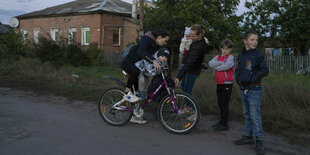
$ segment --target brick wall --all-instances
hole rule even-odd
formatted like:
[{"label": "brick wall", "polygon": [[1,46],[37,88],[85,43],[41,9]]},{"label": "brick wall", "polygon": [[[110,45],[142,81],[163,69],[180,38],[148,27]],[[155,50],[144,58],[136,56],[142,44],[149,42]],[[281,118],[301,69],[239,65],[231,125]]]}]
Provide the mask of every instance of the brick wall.
[{"label": "brick wall", "polygon": [[134,23],[133,23],[129,21],[125,20],[124,23],[125,27],[124,25],[124,38],[125,38],[127,39],[123,40],[124,45],[123,48],[126,48],[129,43],[134,43],[132,42],[136,43],[138,35],[138,32],[140,27]]},{"label": "brick wall", "polygon": [[[137,25],[129,21],[125,21],[123,17],[118,15],[112,14],[102,14],[96,13],[98,14],[76,15],[65,16],[51,17],[40,17],[28,19],[21,19],[19,27],[15,31],[26,30],[29,41],[34,42],[34,35],[33,28],[39,28],[41,37],[49,37],[50,31],[51,33],[51,28],[58,28],[59,37],[68,38],[69,27],[76,27],[76,42],[81,45],[81,35],[83,27],[90,27],[90,42],[97,42],[99,47],[108,52],[118,52],[123,50],[129,42],[134,42],[138,34],[136,30]],[[113,45],[113,27],[121,27],[121,34],[120,45]],[[86,48],[89,46],[82,46],[82,48]],[[101,36],[104,35],[104,37]]]}]

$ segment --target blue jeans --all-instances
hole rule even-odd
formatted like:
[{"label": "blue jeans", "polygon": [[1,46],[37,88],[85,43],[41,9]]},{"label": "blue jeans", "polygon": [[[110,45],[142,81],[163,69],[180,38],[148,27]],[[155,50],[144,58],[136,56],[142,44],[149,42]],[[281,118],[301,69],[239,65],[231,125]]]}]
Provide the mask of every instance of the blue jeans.
[{"label": "blue jeans", "polygon": [[183,79],[182,78],[181,86],[182,90],[187,93],[191,95],[193,97],[194,97],[193,94],[192,90],[193,91],[194,84],[196,80],[199,75],[195,74],[186,73]]},{"label": "blue jeans", "polygon": [[252,136],[252,133],[256,138],[258,140],[262,140],[264,135],[263,136],[262,126],[262,122],[260,108],[262,96],[262,88],[261,86],[257,86],[255,87],[250,89],[244,90],[241,91],[241,96],[243,108],[243,113],[245,121],[245,136]]},{"label": "blue jeans", "polygon": [[[183,79],[182,78],[181,86],[182,90],[190,95],[194,98],[193,94],[192,90],[193,91],[194,84],[196,80],[199,75],[195,74],[186,73]],[[185,102],[187,106],[188,106],[195,110],[195,107],[194,109],[193,105],[188,103],[186,99],[186,102]]]}]

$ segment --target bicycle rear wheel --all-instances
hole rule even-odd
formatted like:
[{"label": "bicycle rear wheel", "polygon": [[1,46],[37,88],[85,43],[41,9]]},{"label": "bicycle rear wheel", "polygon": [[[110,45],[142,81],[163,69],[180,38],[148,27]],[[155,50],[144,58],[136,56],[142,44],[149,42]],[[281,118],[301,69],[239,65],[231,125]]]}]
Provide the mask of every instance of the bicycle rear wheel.
[{"label": "bicycle rear wheel", "polygon": [[171,96],[165,96],[160,103],[158,110],[158,113],[159,119],[164,128],[168,130],[170,132],[177,134],[183,134],[191,132],[197,125],[200,119],[200,110],[198,105],[192,97],[186,93],[182,92],[180,92],[175,94],[176,98],[174,98],[174,101],[178,109],[178,114],[174,111],[170,97]]},{"label": "bicycle rear wheel", "polygon": [[[101,97],[99,103],[99,112],[104,121],[111,125],[119,126],[124,124],[128,122],[132,116],[132,110],[131,112],[132,107],[131,103],[128,102],[123,100],[124,93],[121,88],[112,88],[107,90],[101,95]],[[113,106],[117,103],[121,103],[117,106]]]}]

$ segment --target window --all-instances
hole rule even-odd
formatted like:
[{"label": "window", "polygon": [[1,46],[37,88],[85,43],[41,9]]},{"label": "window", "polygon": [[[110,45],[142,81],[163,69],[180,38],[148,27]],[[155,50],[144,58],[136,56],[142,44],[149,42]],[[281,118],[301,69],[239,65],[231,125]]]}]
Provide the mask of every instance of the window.
[{"label": "window", "polygon": [[25,30],[21,30],[22,35],[23,43],[26,43],[27,38],[28,34],[29,33]]},{"label": "window", "polygon": [[90,41],[90,28],[88,27],[83,27],[82,30],[82,39],[81,44],[84,45],[89,45]]},{"label": "window", "polygon": [[35,28],[33,29],[34,35],[34,43],[37,44],[39,43],[39,35],[40,29],[39,28]]},{"label": "window", "polygon": [[68,39],[68,44],[70,45],[75,44],[76,34],[76,28],[75,27],[71,27],[69,28]]},{"label": "window", "polygon": [[59,32],[58,28],[52,28],[51,31],[51,39],[56,42],[58,42],[58,30]]},{"label": "window", "polygon": [[118,28],[113,28],[113,45],[118,45],[119,47],[120,43],[120,33],[121,31],[120,30],[122,29]]}]

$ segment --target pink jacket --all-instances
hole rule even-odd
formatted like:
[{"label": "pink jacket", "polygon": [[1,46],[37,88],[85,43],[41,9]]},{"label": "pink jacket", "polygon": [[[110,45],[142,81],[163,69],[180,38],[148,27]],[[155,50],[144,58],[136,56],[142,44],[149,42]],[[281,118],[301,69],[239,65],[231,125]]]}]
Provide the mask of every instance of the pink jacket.
[{"label": "pink jacket", "polygon": [[[214,68],[215,72],[215,76],[214,78],[218,85],[219,84],[229,84],[233,83],[234,77],[233,79],[233,75],[234,71],[233,72],[234,64],[234,60],[232,55],[227,55],[224,57],[221,55],[216,55],[209,63],[209,67]],[[222,63],[223,62],[225,63]]]}]

